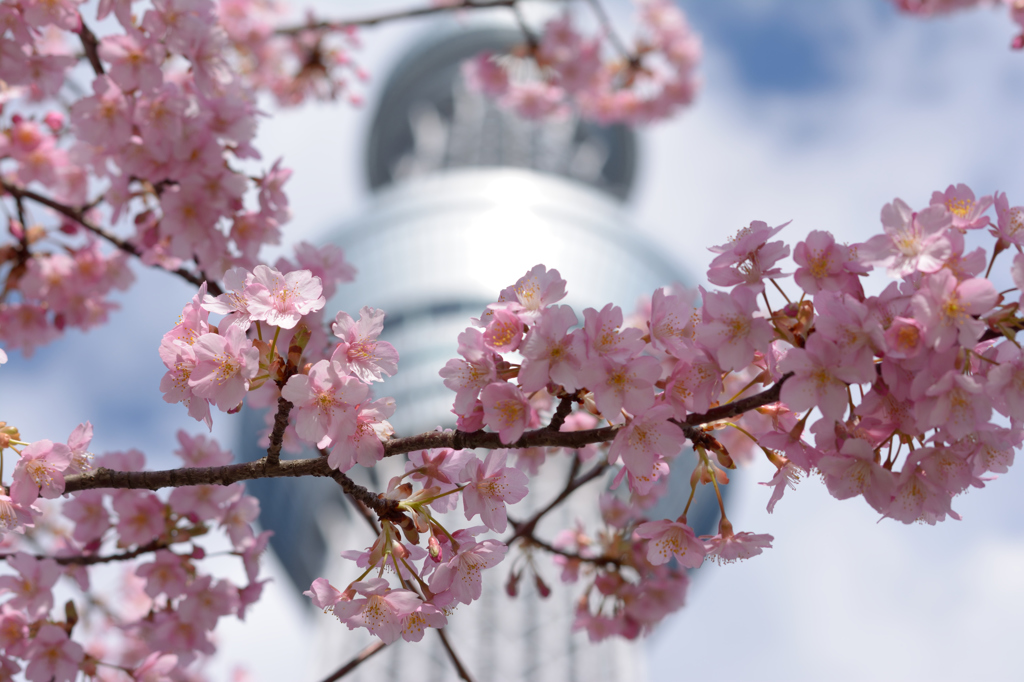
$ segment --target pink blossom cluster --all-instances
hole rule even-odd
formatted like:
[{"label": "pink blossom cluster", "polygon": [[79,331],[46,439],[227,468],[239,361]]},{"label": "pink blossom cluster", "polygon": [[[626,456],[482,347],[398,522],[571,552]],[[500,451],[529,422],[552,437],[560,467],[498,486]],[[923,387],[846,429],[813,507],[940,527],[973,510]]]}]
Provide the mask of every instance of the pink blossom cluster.
[{"label": "pink blossom cluster", "polygon": [[[282,394],[277,383],[284,383],[283,373],[290,345],[296,342],[300,353],[310,342],[313,328],[321,334],[314,344],[324,344],[321,311],[325,304],[323,280],[307,269],[283,272],[266,265],[257,265],[252,271],[235,267],[224,275],[225,293],[215,297],[207,294],[205,282],[184,310],[177,324],[162,339],[159,354],[168,370],[159,385],[166,401],[184,403],[192,417],[212,427],[211,404],[226,412],[237,411],[248,391],[257,390],[273,378],[266,393],[275,400]],[[357,325],[342,312],[335,322],[335,332],[344,340],[333,353],[341,374],[352,372],[387,371],[393,374],[397,367],[397,354],[384,342],[378,355],[366,350],[377,346],[360,335],[370,321]],[[291,376],[291,387],[284,390],[299,404],[301,434],[314,433],[307,425],[310,401],[320,400],[321,422],[327,406],[322,399],[296,392],[298,383],[310,381],[306,375]],[[317,270],[332,282],[351,277],[351,269],[345,267],[343,259],[333,266],[321,262]],[[299,260],[317,265],[305,245],[299,245]],[[341,346],[348,347],[353,343],[363,343],[350,361]],[[329,362],[323,361],[311,370],[318,382]],[[218,327],[209,323],[209,313],[224,315]],[[336,423],[334,439],[351,436]],[[363,384],[357,401],[367,394]],[[311,442],[318,442],[326,432]],[[358,380],[348,377],[354,385]]]},{"label": "pink blossom cluster", "polygon": [[[326,578],[317,579],[306,593],[317,607],[333,613],[351,629],[363,627],[389,644],[399,638],[419,642],[426,627],[441,628],[446,624],[446,615],[459,604],[470,604],[482,595],[482,571],[501,562],[509,548],[500,540],[476,538],[485,531],[504,532],[508,525],[505,506],[518,502],[527,495],[527,475],[507,464],[507,450],[491,450],[483,461],[469,452],[442,449],[411,452],[405,474],[392,480],[384,497],[397,502],[397,508],[407,516],[399,523],[382,518],[380,535],[367,550],[342,553],[364,572],[344,590],[337,590]],[[436,514],[456,510],[460,497],[467,521],[479,515],[484,525],[451,531]],[[397,586],[383,577],[386,570],[395,573]],[[364,580],[372,572],[377,577]],[[420,484],[416,491],[412,482]]]},{"label": "pink blossom cluster", "polygon": [[[0,547],[8,569],[0,577],[0,667],[6,680],[19,671],[31,682],[70,682],[82,675],[109,682],[131,679],[155,682],[200,678],[192,662],[215,651],[211,633],[221,617],[229,615],[244,618],[246,609],[260,597],[265,580],[258,580],[259,558],[267,543],[269,531],[256,536],[251,524],[259,513],[259,503],[239,485],[179,487],[166,497],[144,490],[85,490],[59,506],[59,516],[37,504],[38,498],[57,498],[64,489],[64,476],[89,470],[93,464],[117,471],[142,471],[145,456],[137,450],[109,453],[95,458],[88,452],[93,428],[87,423],[78,427],[65,444],[42,440],[18,447],[16,439],[4,441],[19,457],[6,494],[0,492]],[[247,580],[244,587],[206,573],[199,562],[207,552],[197,540],[216,528],[226,534],[232,553],[242,559]],[[192,438],[180,432],[178,454],[189,467],[221,466],[231,462],[232,454],[202,436]],[[118,562],[123,592],[97,602],[89,566]],[[44,558],[24,551],[22,537],[30,539],[33,549],[46,548]],[[65,603],[56,602],[57,592],[71,598]]]},{"label": "pink blossom cluster", "polygon": [[[1024,356],[1012,338],[1019,327],[1020,294],[999,294],[985,272],[1003,250],[1016,250],[1011,271],[1018,288],[1024,289],[1024,207],[1012,206],[1004,193],[979,198],[962,183],[934,193],[928,206],[916,211],[897,198],[880,212],[883,232],[860,244],[841,245],[827,232],[813,231],[793,248],[774,238],[783,228],[755,221],[717,248],[707,278],[725,289],[693,293],[656,291],[635,326],[626,326],[617,306],[585,310],[582,320],[565,304],[566,282],[540,264],[506,290],[459,339],[459,356],[440,370],[446,385],[456,393],[453,408],[461,431],[489,429],[510,446],[539,424],[537,402],[559,396],[618,430],[607,451],[608,462],[621,464],[617,480],[627,480],[634,506],[647,509],[662,493],[664,480],[687,441],[686,422],[700,428],[694,444],[700,456],[692,482],[727,484],[724,470],[761,450],[777,469],[768,510],[802,477],[817,472],[835,498],[861,496],[882,515],[907,523],[959,518],[950,505],[954,497],[1008,469],[1022,440]],[[655,566],[671,560],[695,568],[708,556],[725,563],[753,556],[771,545],[772,536],[733,531],[724,509],[718,535],[697,539],[684,520],[644,522],[634,536],[648,541],[647,561]],[[779,390],[777,402],[711,419],[702,414],[774,384]],[[866,296],[861,280],[875,268],[884,268],[895,280],[878,295]],[[803,298],[787,297],[773,310],[768,295],[791,275]],[[967,238],[987,232],[994,239],[991,250],[967,248]]]},{"label": "pink blossom cluster", "polygon": [[[125,289],[133,278],[126,265],[126,254],[138,255],[144,264],[173,270],[190,269],[217,280],[233,267],[254,268],[261,246],[280,242],[280,227],[289,220],[288,200],[282,188],[292,173],[278,161],[258,177],[250,178],[240,165],[261,156],[252,145],[257,126],[256,94],[268,89],[281,101],[295,105],[308,95],[333,97],[345,88],[346,74],[364,75],[347,57],[355,39],[349,28],[276,34],[270,20],[281,14],[279,5],[263,0],[159,0],[143,7],[128,0],[101,2],[94,18],[110,33],[94,39],[79,0],[16,0],[0,4],[0,79],[7,85],[0,99],[0,111],[11,114],[9,124],[0,125],[0,171],[4,179],[3,197],[11,241],[0,244],[0,267],[7,271],[0,306],[0,342],[26,352],[57,337],[67,327],[89,328],[105,321],[114,304],[107,298],[112,289]],[[90,64],[94,78],[86,84],[73,69],[82,59]],[[121,250],[104,254],[99,240],[106,240]],[[87,47],[83,58],[74,56],[80,45]],[[64,83],[77,84],[72,94]]]},{"label": "pink blossom cluster", "polygon": [[[537,42],[514,61],[485,52],[466,64],[466,76],[470,83],[526,118],[538,118],[563,115],[573,109],[582,117],[604,123],[645,123],[666,118],[693,101],[697,85],[695,70],[700,57],[700,40],[692,33],[681,11],[668,0],[645,0],[639,3],[639,33],[630,52],[606,31],[588,38],[576,28],[573,15],[568,12],[546,24]],[[521,63],[528,58],[533,67]]]},{"label": "pink blossom cluster", "polygon": [[1011,42],[1011,47],[1016,50],[1024,49],[1024,4],[1019,0],[891,0],[899,9],[907,13],[921,15],[926,17],[943,14],[962,9],[991,5],[995,2],[1006,5],[1012,21],[1018,25],[1020,32]]},{"label": "pink blossom cluster", "polygon": [[361,95],[353,90],[353,83],[366,81],[369,74],[354,61],[353,52],[361,46],[356,28],[346,24],[333,25],[308,18],[306,22],[286,31],[279,30],[280,23],[287,14],[287,4],[270,0],[221,0],[217,6],[218,18],[233,49],[232,60],[237,71],[245,75],[249,83],[258,90],[270,92],[280,106],[295,106],[309,99],[334,100],[344,94],[353,105],[362,103]]}]

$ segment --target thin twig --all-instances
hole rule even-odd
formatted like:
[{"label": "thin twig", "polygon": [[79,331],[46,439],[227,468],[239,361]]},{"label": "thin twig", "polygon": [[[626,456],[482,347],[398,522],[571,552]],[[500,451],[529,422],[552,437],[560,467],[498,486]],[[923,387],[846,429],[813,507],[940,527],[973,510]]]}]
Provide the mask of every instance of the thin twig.
[{"label": "thin twig", "polygon": [[81,16],[79,16],[80,26],[78,33],[86,56],[93,70],[97,76],[103,75],[105,71],[98,54],[98,39],[85,23]]},{"label": "thin twig", "polygon": [[346,675],[372,656],[384,648],[387,645],[381,640],[377,640],[363,649],[351,660],[336,671],[324,679],[322,682],[333,682],[341,678]]},{"label": "thin twig", "polygon": [[367,27],[402,19],[419,17],[457,10],[474,10],[507,7],[514,7],[520,0],[492,0],[488,1],[470,0],[462,0],[462,2],[449,5],[434,5],[407,10],[402,10],[360,18],[337,21],[324,21],[278,29],[274,32],[279,35],[293,35],[308,31],[339,31],[352,27]]},{"label": "thin twig", "polygon": [[[23,197],[44,205],[73,220],[91,232],[107,241],[122,251],[141,259],[143,254],[135,245],[105,230],[89,221],[81,210],[60,203],[30,190],[25,189],[0,179],[0,186],[17,200]],[[183,268],[171,270],[154,263],[152,267],[175,274],[198,287],[205,280]],[[208,282],[208,292],[212,295],[216,296],[223,293],[219,286],[216,282]]]},{"label": "thin twig", "polygon": [[527,545],[536,546],[550,553],[556,554],[570,559],[602,566],[610,564],[618,566],[623,565],[623,561],[616,558],[607,556],[587,557],[580,554],[559,549],[548,543],[531,536],[521,536],[522,542]]},{"label": "thin twig", "polygon": [[503,542],[508,545],[519,538],[532,538],[532,534],[538,522],[548,513],[558,506],[576,490],[582,486],[603,474],[609,466],[606,460],[602,460],[583,475],[569,481],[559,495],[546,506],[527,520],[520,522],[509,521],[515,530],[511,536]]},{"label": "thin twig", "polygon": [[[133,550],[119,554],[111,555],[76,555],[59,557],[42,555],[31,555],[38,560],[51,559],[61,565],[92,565],[96,564],[130,560],[145,554],[167,548],[174,543],[163,540],[155,540]],[[17,553],[0,554],[0,560],[6,560],[16,555]]]},{"label": "thin twig", "polygon": [[436,631],[440,639],[460,678],[466,682],[474,682],[465,666],[461,662],[448,640],[443,628],[438,628]]},{"label": "thin twig", "polygon": [[600,0],[587,0],[602,27],[615,49],[620,52],[622,57],[627,60],[632,64],[638,63],[638,56],[631,52],[615,30],[614,26],[603,6]]}]

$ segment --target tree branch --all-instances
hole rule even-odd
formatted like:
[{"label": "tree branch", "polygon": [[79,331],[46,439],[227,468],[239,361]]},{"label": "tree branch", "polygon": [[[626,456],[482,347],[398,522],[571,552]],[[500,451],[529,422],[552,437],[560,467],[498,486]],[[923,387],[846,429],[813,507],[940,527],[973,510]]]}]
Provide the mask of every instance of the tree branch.
[{"label": "tree branch", "polygon": [[275,468],[279,465],[284,433],[288,425],[288,418],[293,407],[292,403],[283,397],[278,397],[278,408],[275,418],[274,426],[269,438],[270,443],[267,452],[266,461],[266,465],[269,470]]},{"label": "tree branch", "polygon": [[488,1],[474,0],[463,0],[459,3],[448,5],[434,5],[406,10],[402,10],[360,18],[333,22],[329,21],[314,22],[298,26],[278,29],[274,32],[279,35],[295,35],[307,31],[339,31],[352,27],[367,27],[402,19],[419,17],[457,10],[468,10],[487,9],[505,7],[514,7],[520,0],[492,0]]},{"label": "tree branch", "polygon": [[571,495],[575,490],[603,474],[608,467],[607,461],[603,460],[586,473],[579,477],[568,481],[565,487],[559,495],[546,506],[526,521],[520,522],[509,521],[515,530],[509,538],[504,541],[506,545],[510,545],[518,538],[532,538],[532,534],[537,524],[544,516],[555,508]]},{"label": "tree branch", "polygon": [[622,567],[623,563],[620,559],[606,556],[586,557],[579,554],[559,549],[548,543],[531,536],[523,536],[520,538],[524,544],[536,546],[550,553],[556,554],[567,558],[593,564],[600,566],[610,564]]},{"label": "tree branch", "polygon": [[98,55],[98,40],[94,33],[88,27],[79,14],[80,28],[78,33],[86,56],[93,70],[97,76],[103,75],[105,71]]},{"label": "tree branch", "polygon": [[[57,557],[42,555],[31,555],[38,560],[51,559],[61,565],[92,565],[96,564],[130,560],[147,553],[153,552],[170,547],[174,543],[163,540],[155,540],[133,550],[119,554],[102,556],[98,555],[78,555]],[[14,553],[0,554],[0,560],[6,560],[16,555]],[[188,540],[179,540],[183,542]]]},{"label": "tree branch", "polygon": [[387,645],[381,640],[377,640],[366,647],[361,651],[350,661],[333,673],[324,679],[322,682],[334,682],[342,677],[346,675],[372,656],[384,648]]},{"label": "tree branch", "polygon": [[[80,209],[65,205],[30,190],[25,189],[1,179],[0,186],[17,200],[23,198],[30,199],[47,207],[73,220],[91,232],[112,244],[119,249],[129,254],[141,259],[142,253],[135,245],[107,231],[88,220]],[[205,280],[183,268],[171,270],[153,263],[152,267],[177,275],[198,287]],[[221,295],[222,291],[216,282],[208,282],[208,292],[214,296]]]},{"label": "tree branch", "polygon": [[[238,481],[262,478],[312,476],[336,476],[324,456],[310,459],[280,461],[276,467],[268,468],[268,458],[218,467],[186,468],[157,471],[123,472],[102,468],[83,474],[70,476],[65,479],[65,493],[101,488],[138,489],[156,490],[161,488],[200,485],[229,485]],[[429,432],[410,437],[392,439],[384,444],[385,456],[394,456],[424,449],[451,448],[456,450],[477,448],[490,449],[506,448],[555,447],[578,449],[589,444],[612,441],[622,426],[615,425],[594,429],[569,432],[557,432],[542,428],[526,432],[513,444],[502,444],[498,434],[481,431],[470,433],[454,431]],[[711,409],[705,413],[689,415],[683,424],[693,427],[729,418],[777,401],[783,384],[792,374],[787,374],[769,389],[753,396]],[[596,468],[570,483],[565,496],[600,473]],[[379,512],[381,505],[379,498],[373,497],[374,504],[367,504]],[[352,486],[363,490],[349,479]]]},{"label": "tree branch", "polygon": [[439,637],[460,678],[466,682],[474,682],[468,671],[462,663],[449,642],[443,628],[435,629]]}]

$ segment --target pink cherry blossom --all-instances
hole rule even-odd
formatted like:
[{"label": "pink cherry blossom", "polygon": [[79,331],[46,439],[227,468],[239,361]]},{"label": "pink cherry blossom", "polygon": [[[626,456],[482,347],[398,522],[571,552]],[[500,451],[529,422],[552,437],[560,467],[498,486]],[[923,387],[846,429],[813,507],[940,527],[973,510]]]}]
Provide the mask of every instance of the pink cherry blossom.
[{"label": "pink cherry blossom", "polygon": [[188,571],[190,567],[186,559],[168,550],[159,550],[154,555],[154,560],[139,566],[134,573],[140,577],[146,580],[145,593],[154,598],[163,593],[172,599],[185,594],[189,577]]},{"label": "pink cherry blossom", "polygon": [[367,397],[369,388],[354,377],[342,375],[340,364],[326,360],[322,360],[313,365],[308,375],[293,375],[281,391],[281,396],[294,404],[296,412],[296,431],[301,438],[313,444],[320,444],[325,437],[335,441],[349,437],[354,433],[356,426],[355,407]]},{"label": "pink cherry blossom", "polygon": [[[622,309],[609,303],[600,311],[590,308],[584,309],[584,332],[586,356],[591,359],[605,357],[622,362],[640,353],[645,346],[642,330],[632,327],[619,330],[623,324]],[[654,295],[658,298],[658,291]]]},{"label": "pink cherry blossom", "polygon": [[838,499],[845,499],[858,495],[863,495],[869,504],[878,511],[884,513],[889,507],[895,488],[895,478],[891,471],[883,468],[876,460],[876,456],[871,444],[861,438],[851,438],[844,443],[839,453],[826,455],[818,463],[818,467],[824,475],[829,492]]},{"label": "pink cherry blossom", "polygon": [[403,634],[403,618],[414,612],[421,606],[422,602],[412,591],[404,589],[390,589],[387,581],[381,578],[372,578],[352,584],[351,589],[366,598],[351,601],[353,605],[358,605],[358,610],[343,620],[351,628],[364,627],[373,635],[377,636],[387,644],[394,642]]},{"label": "pink cherry blossom", "polygon": [[341,471],[346,471],[356,464],[366,467],[372,467],[385,456],[384,444],[394,433],[394,429],[387,420],[395,411],[395,401],[390,398],[384,398],[361,405],[355,415],[355,427],[351,434],[335,441],[328,457],[328,465]]},{"label": "pink cherry blossom", "polygon": [[823,290],[843,292],[862,298],[862,291],[858,275],[864,274],[868,268],[857,263],[854,250],[845,245],[837,244],[832,234],[826,231],[812,230],[804,241],[797,243],[793,253],[793,259],[800,267],[794,272],[794,280],[807,293],[813,295]]},{"label": "pink cherry blossom", "polygon": [[[456,392],[454,411],[458,414],[467,414],[473,410],[474,404],[482,389],[498,379],[495,362],[496,355],[485,344],[482,333],[478,329],[469,328],[459,335],[459,354],[463,356],[464,360],[452,359],[438,373],[443,379],[446,387]],[[481,405],[480,412],[481,419],[483,414]]]},{"label": "pink cherry blossom", "polygon": [[502,291],[499,297],[507,309],[519,315],[526,324],[534,324],[542,310],[564,298],[566,294],[566,282],[560,276],[557,270],[549,270],[543,265],[536,265],[513,285]]},{"label": "pink cherry blossom", "polygon": [[707,557],[714,559],[718,564],[727,564],[761,554],[764,548],[771,548],[774,538],[767,534],[754,534],[747,532],[733,533],[731,522],[723,519],[720,525],[720,533],[712,537],[704,537],[706,543]]},{"label": "pink cherry blossom", "polygon": [[153,540],[165,532],[164,504],[152,493],[147,491],[126,490],[117,492],[112,505],[119,518],[117,528],[121,542],[127,545],[143,545]]},{"label": "pink cherry blossom", "polygon": [[743,370],[753,359],[755,350],[767,347],[774,337],[774,331],[766,320],[754,317],[757,307],[756,294],[748,288],[738,287],[728,293],[710,292],[700,289],[703,298],[702,323],[696,328],[695,341],[708,351],[716,359],[723,370]]},{"label": "pink cherry blossom", "polygon": [[306,269],[283,274],[274,269],[264,265],[257,265],[253,271],[253,283],[264,287],[252,292],[248,307],[252,321],[265,321],[269,324],[286,329],[294,328],[302,317],[323,308],[327,300],[322,295],[322,286],[319,279],[315,277]]},{"label": "pink cherry blossom", "polygon": [[444,612],[431,604],[421,604],[416,610],[404,616],[401,621],[401,629],[403,640],[416,642],[421,641],[427,628],[441,629],[447,625],[447,618]]},{"label": "pink cherry blossom", "polygon": [[519,374],[519,381],[524,390],[530,392],[539,390],[552,381],[570,391],[580,388],[580,370],[585,352],[582,334],[577,331],[570,333],[569,328],[577,324],[577,316],[569,306],[554,306],[537,313],[535,324],[527,335],[520,349],[524,358]]},{"label": "pink cherry blossom", "polygon": [[485,540],[478,542],[467,540],[460,540],[460,547],[454,556],[437,566],[429,581],[430,590],[436,595],[435,602],[445,592],[453,601],[469,604],[480,598],[482,591],[482,579],[481,572],[500,563],[508,550],[507,546],[496,540]]},{"label": "pink cherry blossom", "polygon": [[53,559],[39,559],[20,551],[7,558],[7,564],[19,573],[19,577],[8,575],[0,576],[0,589],[8,592],[14,595],[4,605],[20,610],[32,617],[48,613],[53,605],[52,589],[63,571]]},{"label": "pink cherry blossom", "polygon": [[197,339],[194,345],[196,364],[189,377],[188,384],[196,396],[210,400],[222,411],[227,411],[240,404],[249,387],[249,382],[258,372],[259,352],[245,336],[244,332],[237,326],[231,324],[224,334],[204,334]]},{"label": "pink cherry blossom", "polygon": [[635,531],[635,535],[649,540],[648,545],[647,560],[654,565],[664,564],[674,558],[685,568],[697,568],[702,564],[707,551],[704,544],[697,539],[692,528],[684,522],[674,522],[667,520],[661,520],[638,525]]},{"label": "pink cherry blossom", "polygon": [[461,482],[465,483],[462,494],[466,519],[471,519],[479,513],[485,525],[496,532],[504,532],[507,526],[506,504],[513,504],[523,499],[528,492],[526,475],[517,469],[505,466],[508,451],[504,449],[496,449],[489,452],[483,462],[475,458],[467,463],[461,475]]},{"label": "pink cherry blossom", "polygon": [[366,383],[383,381],[383,375],[392,376],[398,371],[398,353],[390,343],[377,340],[383,328],[385,314],[382,310],[364,307],[360,310],[360,319],[356,321],[344,311],[338,313],[332,326],[333,333],[341,340],[331,358],[332,362],[339,362],[346,372],[350,372]]},{"label": "pink cherry blossom", "polygon": [[742,229],[731,239],[729,244],[708,248],[714,253],[720,254],[712,261],[707,273],[708,282],[720,286],[744,285],[759,295],[764,289],[764,279],[784,276],[781,270],[772,266],[790,254],[790,247],[779,241],[769,243],[766,241],[787,226],[788,222],[770,229],[764,221],[753,221],[749,226]]},{"label": "pink cherry blossom", "polygon": [[517,386],[505,382],[495,382],[482,389],[481,400],[484,410],[484,423],[493,430],[498,432],[501,442],[505,444],[512,444],[521,437],[529,423],[532,409],[529,402]]},{"label": "pink cherry blossom", "polygon": [[661,376],[661,365],[656,358],[649,356],[639,356],[623,364],[610,359],[599,359],[588,363],[580,375],[581,380],[593,393],[595,402],[602,415],[611,423],[621,423],[624,419],[622,409],[634,415],[642,413],[654,404],[654,386]]},{"label": "pink cherry blossom", "polygon": [[882,209],[881,218],[885,234],[873,236],[857,248],[862,263],[886,265],[890,276],[897,277],[908,275],[916,271],[930,273],[939,270],[952,253],[950,242],[945,236],[945,231],[953,224],[950,215],[943,207],[930,207],[919,213],[913,212],[907,204],[898,198]]},{"label": "pink cherry blossom", "polygon": [[32,682],[73,682],[77,677],[79,665],[84,660],[84,650],[78,643],[71,641],[64,629],[52,624],[44,624],[34,637],[27,653],[29,661],[25,671],[26,679]]},{"label": "pink cherry blossom", "polygon": [[99,539],[111,527],[110,515],[104,504],[105,495],[102,491],[94,490],[87,490],[78,493],[62,507],[62,514],[76,523],[71,536],[79,542],[84,543]]},{"label": "pink cherry blossom", "polygon": [[960,517],[950,508],[951,494],[943,489],[926,474],[924,468],[920,465],[922,460],[932,455],[932,448],[920,448],[908,459],[896,480],[891,504],[884,511],[885,516],[907,523],[922,521],[932,524],[942,520],[948,515],[958,519]]},{"label": "pink cherry blossom", "polygon": [[64,492],[64,472],[72,463],[72,454],[67,445],[46,440],[41,440],[30,444],[23,449],[14,471],[10,492],[11,499],[17,503],[26,506],[31,504],[40,496],[50,499],[58,497]]},{"label": "pink cherry blossom", "polygon": [[496,352],[501,353],[513,352],[518,348],[524,336],[524,325],[517,315],[505,309],[497,309],[492,312],[483,337],[486,346]]},{"label": "pink cherry blossom", "polygon": [[782,387],[781,399],[792,411],[802,411],[817,407],[827,420],[840,420],[845,413],[848,403],[847,385],[871,381],[874,377],[873,366],[856,368],[845,365],[839,348],[820,334],[813,334],[807,341],[804,349],[793,348],[779,364],[780,371],[794,373]]},{"label": "pink cherry blossom", "polygon": [[668,405],[658,405],[639,414],[618,431],[609,450],[609,461],[621,461],[634,477],[641,478],[649,476],[660,460],[674,458],[684,447],[686,440],[681,429],[667,420],[674,414]]},{"label": "pink cherry blossom", "polygon": [[990,228],[990,232],[1003,244],[1024,247],[1024,207],[1020,206],[1010,207],[1005,193],[996,191],[994,202],[996,210],[997,220],[996,225]]},{"label": "pink cherry blossom", "polygon": [[976,200],[974,193],[967,185],[961,183],[955,186],[949,185],[945,192],[934,192],[931,199],[931,205],[944,207],[952,217],[952,223],[954,227],[962,229],[978,229],[988,226],[990,222],[988,217],[983,214],[993,203],[993,196],[987,196]]},{"label": "pink cherry blossom", "polygon": [[939,351],[947,350],[958,342],[961,346],[973,347],[985,329],[985,323],[976,317],[989,311],[999,296],[990,280],[978,278],[960,281],[949,271],[943,270],[924,277],[921,288],[911,301],[916,317],[925,329],[925,343]]}]

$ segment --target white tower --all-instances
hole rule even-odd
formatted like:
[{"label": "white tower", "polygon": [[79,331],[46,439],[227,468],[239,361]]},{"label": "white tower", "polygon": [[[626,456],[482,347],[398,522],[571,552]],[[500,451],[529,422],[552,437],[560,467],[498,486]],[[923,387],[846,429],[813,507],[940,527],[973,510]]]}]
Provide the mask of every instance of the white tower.
[{"label": "white tower", "polygon": [[[400,353],[399,373],[376,392],[397,399],[394,424],[398,435],[411,435],[440,425],[453,426],[453,392],[444,387],[437,371],[456,354],[457,336],[500,292],[539,262],[558,270],[568,283],[568,302],[577,312],[613,301],[629,313],[640,297],[683,276],[630,229],[630,220],[621,203],[632,189],[636,144],[632,131],[622,126],[604,127],[570,118],[560,121],[524,121],[465,88],[459,74],[461,62],[483,50],[502,52],[522,40],[519,32],[501,29],[446,31],[441,23],[430,39],[413,49],[392,74],[378,103],[367,152],[367,177],[377,196],[363,216],[343,227],[336,241],[359,271],[356,283],[343,287],[327,307],[357,316],[362,305],[386,310],[384,335]],[[530,583],[512,600],[502,589],[515,548],[500,567],[486,573],[483,599],[454,613],[447,629],[460,657],[477,681],[549,680],[561,682],[635,679],[642,663],[639,647],[616,639],[592,645],[584,632],[571,633],[575,596],[572,586],[559,586],[556,567],[539,562],[541,572],[555,589],[550,599],[541,600]],[[368,531],[348,508],[333,481],[256,481],[249,489],[261,499],[264,526],[276,530],[273,547],[301,591],[319,574],[340,585],[355,577],[352,563],[339,558],[339,551],[368,546]],[[429,633],[419,644],[397,643],[356,669],[351,680],[454,679],[455,673],[439,641]],[[337,668],[373,640],[363,632],[350,632],[332,618],[325,617],[316,650],[324,674]],[[578,518],[594,527],[600,520],[595,494],[608,482],[598,480],[576,494],[537,529],[546,539]],[[558,494],[568,472],[569,458],[553,456],[531,483],[531,496],[509,514],[523,519]],[[389,477],[404,470],[404,461],[386,461],[359,482],[382,491]],[[713,512],[697,509],[689,516],[698,530],[713,523]],[[685,503],[686,493],[669,497],[665,516],[678,514]],[[454,528],[471,525],[451,515]]]}]

